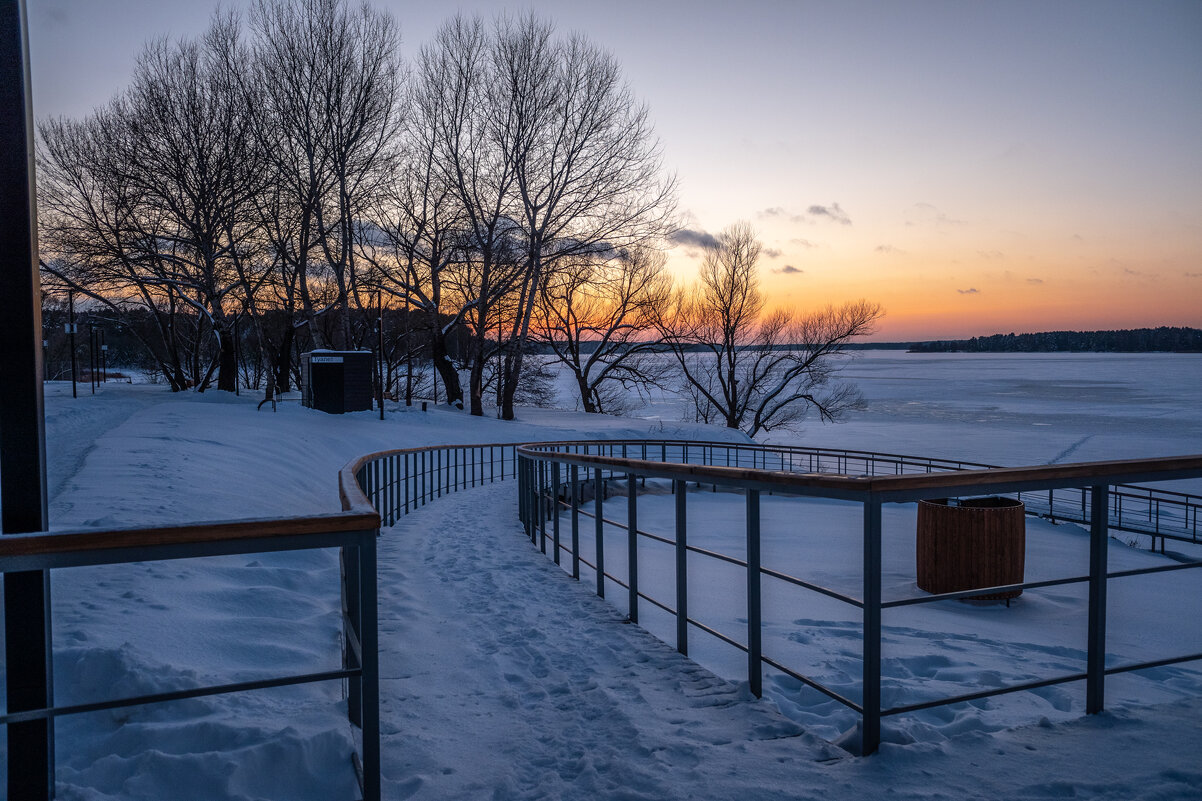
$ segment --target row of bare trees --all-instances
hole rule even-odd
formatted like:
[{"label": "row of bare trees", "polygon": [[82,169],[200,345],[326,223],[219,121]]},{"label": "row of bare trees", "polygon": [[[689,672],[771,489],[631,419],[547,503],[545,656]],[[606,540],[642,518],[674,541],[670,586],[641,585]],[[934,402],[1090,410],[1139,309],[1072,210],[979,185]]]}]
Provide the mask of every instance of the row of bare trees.
[{"label": "row of bare trees", "polygon": [[[533,321],[548,275],[569,262],[609,260],[633,247],[663,239],[673,211],[674,179],[665,174],[646,108],[633,96],[612,56],[579,35],[558,36],[552,24],[531,14],[487,22],[455,17],[419,53],[407,73],[401,66],[397,25],[389,15],[341,0],[256,0],[246,24],[231,14],[218,15],[200,40],[154,42],[142,52],[128,90],[83,120],[45,120],[39,130],[43,251],[50,283],[84,293],[116,315],[132,307],[152,310],[159,326],[146,343],[173,386],[234,387],[232,324],[239,317],[262,329],[270,311],[283,311],[286,325],[257,333],[277,362],[290,358],[297,335],[311,348],[354,348],[366,342],[367,320],[376,295],[424,314],[434,362],[451,401],[461,403],[464,394],[445,342],[456,328],[470,331],[469,390],[472,412],[482,414],[488,360],[499,358],[503,416],[510,418]],[[176,325],[193,319],[211,335],[213,356],[201,375],[189,374]]]},{"label": "row of bare trees", "polygon": [[763,315],[755,270],[759,247],[749,226],[731,228],[707,251],[698,287],[674,290],[662,250],[673,225],[675,178],[665,172],[647,107],[634,96],[613,56],[578,34],[562,35],[534,13],[496,20],[455,16],[405,65],[399,55],[399,30],[391,15],[344,0],[254,0],[246,20],[220,12],[199,40],[155,41],[143,51],[127,90],[84,119],[45,119],[38,129],[39,209],[47,285],[82,293],[117,322],[126,319],[171,387],[234,389],[238,371],[235,330],[252,337],[269,394],[287,389],[299,349],[376,346],[371,326],[388,310],[404,326],[381,355],[405,366],[406,383],[412,392],[414,352],[434,367],[448,401],[480,414],[494,392],[503,418],[512,419],[532,346],[539,342],[572,371],[585,411],[621,412],[631,394],[679,378],[696,401],[697,416],[754,432],[789,423],[811,405],[830,418],[856,399],[852,390],[829,392],[831,358],[851,336],[867,332],[880,310],[863,303],[796,322],[786,313]]}]

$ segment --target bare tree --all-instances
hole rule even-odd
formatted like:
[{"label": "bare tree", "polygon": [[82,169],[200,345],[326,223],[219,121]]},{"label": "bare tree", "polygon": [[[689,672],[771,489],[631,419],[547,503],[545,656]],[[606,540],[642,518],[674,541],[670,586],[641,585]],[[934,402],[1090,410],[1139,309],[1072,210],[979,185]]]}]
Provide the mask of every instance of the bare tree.
[{"label": "bare tree", "polygon": [[583,411],[620,414],[627,410],[631,391],[641,393],[664,379],[666,362],[656,351],[660,343],[655,323],[667,310],[671,297],[671,276],[665,271],[665,254],[647,247],[633,247],[609,259],[580,258],[558,266],[544,283],[534,322],[535,339],[551,348],[556,358],[572,371]]},{"label": "bare tree", "polygon": [[[290,221],[287,226],[274,226],[273,244],[281,261],[296,274],[302,311],[316,346],[351,345],[349,307],[356,290],[355,256],[359,217],[385,174],[400,119],[398,104],[400,85],[397,27],[392,17],[364,5],[352,8],[346,0],[255,0],[250,17],[256,35],[254,84],[261,92],[255,105],[256,128],[273,160],[273,179],[285,194],[282,204],[268,207]],[[330,312],[335,318],[332,343],[317,323],[318,316]],[[325,280],[333,284],[332,301],[320,308],[315,299]]]},{"label": "bare tree", "polygon": [[[139,56],[130,90],[81,125],[53,121],[42,126],[42,143],[52,176],[45,196],[53,213],[47,230],[71,256],[57,261],[93,268],[90,274],[58,272],[62,279],[97,296],[117,290],[132,291],[147,307],[167,306],[166,341],[178,346],[177,306],[188,307],[216,342],[215,356],[206,368],[200,365],[201,342],[196,338],[194,380],[202,391],[217,370],[219,389],[234,391],[237,372],[233,326],[236,314],[264,277],[253,258],[253,198],[260,190],[264,172],[234,71],[242,60],[234,18],[217,16],[201,41],[154,42]],[[167,372],[184,372],[173,363]]]},{"label": "bare tree", "polygon": [[724,230],[706,250],[697,285],[678,294],[671,315],[660,323],[662,332],[679,368],[685,394],[691,398],[697,420],[722,421],[728,428],[741,428],[749,435],[797,424],[811,409],[830,422],[862,403],[862,395],[853,385],[834,380],[850,339],[872,332],[882,313],[879,305],[862,300],[797,318],[789,311],[779,310],[765,314],[757,267],[761,245],[749,224],[737,223]]},{"label": "bare tree", "polygon": [[510,420],[533,313],[549,265],[566,258],[614,251],[654,239],[665,233],[674,207],[675,180],[663,174],[659,144],[650,125],[648,109],[622,80],[620,68],[614,57],[577,34],[556,41],[552,24],[530,14],[498,22],[493,58],[498,84],[504,86],[508,135],[504,142],[506,159],[512,164],[518,203],[517,214],[524,240],[524,268],[505,361],[502,417]]},{"label": "bare tree", "polygon": [[462,233],[459,259],[449,266],[447,281],[455,286],[455,308],[447,308],[453,322],[466,324],[472,329],[469,388],[471,414],[482,415],[486,367],[496,345],[496,304],[511,290],[519,274],[512,256],[516,226],[513,221],[515,172],[511,160],[506,158],[508,140],[513,136],[513,122],[506,87],[497,79],[489,34],[481,19],[455,16],[440,29],[433,43],[421,50],[414,78],[414,130],[429,138],[431,160],[442,171],[442,181],[452,189],[462,214]]}]

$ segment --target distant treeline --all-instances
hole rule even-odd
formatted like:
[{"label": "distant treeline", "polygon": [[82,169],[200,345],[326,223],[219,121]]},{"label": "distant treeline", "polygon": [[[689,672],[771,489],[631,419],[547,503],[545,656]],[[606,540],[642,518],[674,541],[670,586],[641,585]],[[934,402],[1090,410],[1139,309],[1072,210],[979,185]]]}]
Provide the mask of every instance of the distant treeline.
[{"label": "distant treeline", "polygon": [[1182,327],[1159,327],[1121,330],[1080,332],[1076,331],[1060,331],[1022,334],[999,334],[962,340],[948,340],[913,343],[908,351],[914,353],[963,352],[1202,352],[1202,330]]}]

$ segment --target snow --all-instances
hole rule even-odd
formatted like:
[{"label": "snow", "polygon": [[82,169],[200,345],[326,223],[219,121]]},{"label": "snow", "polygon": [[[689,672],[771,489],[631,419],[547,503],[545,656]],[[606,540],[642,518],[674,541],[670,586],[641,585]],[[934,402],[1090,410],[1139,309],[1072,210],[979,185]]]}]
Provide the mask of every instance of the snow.
[{"label": "snow", "polygon": [[[762,701],[748,694],[741,656],[693,634],[690,661],[674,651],[670,619],[642,609],[643,628],[625,624],[623,608],[594,597],[588,569],[577,584],[522,539],[509,482],[443,496],[397,523],[380,540],[380,608],[385,798],[859,798],[888,794],[900,798],[1201,798],[1202,670],[1196,662],[1110,678],[1104,714],[1084,717],[1080,683],[935,710],[886,722],[886,743],[874,758],[853,758],[831,743],[855,722],[850,714],[770,672]],[[337,509],[336,470],[363,452],[431,444],[638,436],[737,440],[736,432],[681,423],[671,398],[660,396],[640,420],[531,409],[509,424],[447,409],[391,409],[385,423],[369,412],[332,417],[282,402],[277,413],[223,393],[172,395],[160,386],[112,385],[73,401],[67,385],[49,384],[46,395],[52,520],[54,529],[306,513]],[[773,440],[1014,464],[1202,452],[1201,361],[1195,356],[922,356],[871,352],[848,368],[868,395],[870,407],[842,426],[809,425],[800,436],[773,434]],[[54,572],[56,691],[59,703],[338,666],[337,555],[322,551],[62,570]],[[343,692],[335,682],[62,718],[58,724],[59,798],[333,799],[355,797]],[[973,689],[995,682],[1081,669],[1084,623],[1079,589],[1028,592],[1011,608],[950,603],[886,613],[886,703]],[[1202,650],[1202,597],[1194,570],[1111,583],[1112,660]],[[820,677],[853,691],[859,658],[848,609],[766,584],[765,649],[794,649]],[[838,583],[858,558],[857,538],[839,537],[856,508],[840,503],[764,498],[765,557],[792,561],[800,576]],[[1086,550],[1079,527],[1030,522],[1029,578],[1077,569]],[[742,526],[742,505],[732,494],[690,493],[690,520],[716,542]],[[912,576],[902,532],[912,525],[912,509],[887,509],[886,594],[905,594]],[[696,614],[734,635],[743,632],[722,574],[693,583]],[[639,496],[640,527],[671,532],[666,495]],[[1111,566],[1143,565],[1162,558],[1111,541]],[[650,542],[642,580],[673,592]],[[621,575],[625,551],[608,546],[607,565]],[[621,500],[612,499],[605,514],[622,520]],[[581,525],[586,554],[592,525]],[[801,518],[810,537],[791,532]]]}]

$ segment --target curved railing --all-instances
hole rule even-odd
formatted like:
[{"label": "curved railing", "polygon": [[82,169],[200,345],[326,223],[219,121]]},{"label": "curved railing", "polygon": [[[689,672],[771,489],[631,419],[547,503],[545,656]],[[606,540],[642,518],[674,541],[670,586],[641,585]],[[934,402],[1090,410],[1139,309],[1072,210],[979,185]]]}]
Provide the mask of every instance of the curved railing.
[{"label": "curved railing", "polygon": [[515,477],[516,451],[520,443],[503,443],[445,445],[380,451],[357,458],[342,468],[339,475],[339,491],[343,509],[366,509],[379,512],[382,526],[391,526],[402,516],[447,493]]},{"label": "curved railing", "polygon": [[[1108,571],[1106,543],[1110,532],[1111,484],[1202,478],[1202,456],[1010,468],[996,468],[857,452],[824,453],[813,450],[739,444],[668,441],[543,442],[518,448],[519,516],[530,539],[560,563],[562,555],[571,559],[571,574],[579,578],[581,563],[594,570],[598,595],[605,596],[607,583],[622,588],[630,620],[637,623],[643,601],[675,617],[677,650],[687,654],[690,627],[698,629],[745,653],[751,692],[761,695],[763,667],[773,668],[845,705],[862,717],[860,753],[872,753],[879,745],[881,717],[1080,680],[1086,681],[1086,710],[1092,713],[1102,710],[1106,675],[1202,659],[1202,652],[1108,666],[1105,659],[1107,581],[1133,576],[1202,567],[1202,560],[1132,570]],[[881,705],[882,610],[969,597],[1071,584],[1088,584],[1086,670],[889,708]],[[1082,492],[1090,531],[1090,560],[1088,574],[947,593],[885,599],[882,590],[882,503],[908,503],[927,498],[1012,493],[1029,500],[1036,493],[1051,493]],[[762,493],[853,501],[863,505],[863,558],[860,595],[829,587],[762,562],[760,511]],[[858,702],[762,649],[762,583],[766,578],[853,606],[862,617],[862,676]],[[745,575],[745,606],[736,617],[747,622],[742,640],[694,618],[689,614],[690,555],[734,565]],[[691,483],[745,495],[745,538],[733,553],[702,548],[690,543],[686,493]],[[640,585],[641,543],[653,540],[675,550],[675,599],[656,598]],[[674,496],[674,538],[639,529],[639,494],[653,481],[665,482]],[[605,526],[625,530],[624,574],[606,570]],[[626,521],[605,518],[603,504],[614,483],[625,495]],[[592,553],[582,553],[579,517],[593,517]],[[562,533],[564,512],[569,516],[570,537]],[[592,514],[583,506],[591,499]],[[891,464],[891,473],[877,469]]]},{"label": "curved railing", "polygon": [[[601,440],[526,444],[506,443],[437,446],[383,451],[361,457],[341,470],[340,491],[345,509],[377,508],[385,527],[442,494],[517,477],[519,516],[530,539],[559,564],[566,556],[573,576],[580,579],[582,565],[594,571],[597,594],[605,596],[607,584],[624,590],[630,619],[638,623],[640,605],[645,602],[676,617],[676,647],[687,655],[689,629],[699,630],[746,653],[752,691],[761,694],[763,667],[771,667],[827,695],[862,716],[861,753],[870,753],[878,746],[881,717],[1083,679],[1087,685],[1087,712],[1101,710],[1105,675],[1202,658],[1201,653],[1107,667],[1105,660],[1105,589],[1109,579],[1202,566],[1202,561],[1115,572],[1107,571],[1105,541],[1111,529],[1153,534],[1164,539],[1198,542],[1197,514],[1202,498],[1132,484],[1202,476],[1202,456],[1014,468],[1001,468],[970,462],[849,450],[676,440]],[[1080,583],[1089,584],[1088,648],[1086,671],[891,708],[881,706],[880,640],[882,610],[989,593]],[[937,497],[1008,493],[1020,496],[1030,511],[1058,521],[1075,520],[1091,527],[1091,557],[1089,574],[937,595],[883,599],[881,587],[881,504]],[[864,560],[860,595],[828,587],[761,562],[759,542],[759,501],[762,492],[857,501],[864,506]],[[864,670],[859,701],[851,699],[763,651],[760,635],[760,583],[766,578],[851,605],[863,616]],[[714,559],[745,571],[747,633],[743,641],[688,615],[688,556]],[[746,495],[746,548],[739,554],[723,553],[689,544],[686,499],[690,483]],[[639,542],[656,541],[676,549],[675,602],[656,597],[639,585]],[[675,496],[675,538],[639,529],[637,497],[646,481],[665,480]],[[606,569],[603,528],[610,525],[628,532],[624,574]],[[627,520],[606,519],[602,505],[615,486],[626,496]],[[593,552],[581,550],[580,516],[594,518]],[[1159,511],[1130,514],[1138,502]],[[569,516],[570,537],[562,536],[563,514]]]}]

